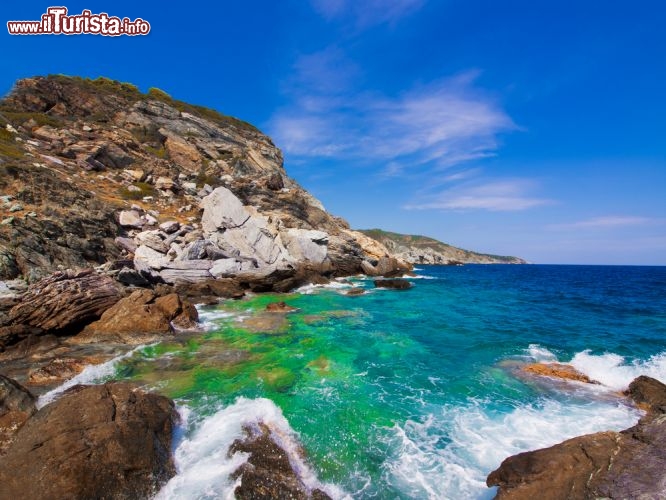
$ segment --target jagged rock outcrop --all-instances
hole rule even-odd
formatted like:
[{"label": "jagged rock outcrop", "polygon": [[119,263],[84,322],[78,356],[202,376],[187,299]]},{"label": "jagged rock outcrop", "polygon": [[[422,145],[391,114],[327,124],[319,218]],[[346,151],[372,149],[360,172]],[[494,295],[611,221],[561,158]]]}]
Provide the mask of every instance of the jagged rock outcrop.
[{"label": "jagged rock outcrop", "polygon": [[[180,102],[155,88],[143,95],[136,87],[102,78],[95,80],[52,76],[21,80],[0,104],[0,124],[11,127],[0,138],[0,194],[13,198],[0,206],[0,219],[5,211],[9,222],[0,226],[0,280],[23,276],[33,281],[61,267],[72,268],[110,263],[109,271],[125,285],[148,286],[160,282],[171,284],[197,282],[245,273],[244,282],[263,281],[262,287],[281,282],[303,270],[325,276],[361,273],[363,262],[373,267],[390,253],[371,239],[349,229],[347,222],[326,212],[321,203],[286,175],[281,151],[262,133],[247,123],[202,107]],[[21,202],[22,210],[9,214],[14,202]],[[264,279],[277,271],[280,279]]]},{"label": "jagged rock outcrop", "polygon": [[408,235],[375,229],[358,231],[370,239],[378,242],[384,246],[391,255],[411,264],[424,264],[455,265],[468,263],[495,264],[526,264],[525,260],[517,257],[493,255],[474,252],[452,246],[432,238],[416,235]]},{"label": "jagged rock outcrop", "polygon": [[310,490],[297,475],[290,461],[286,451],[275,442],[269,427],[264,424],[260,424],[255,427],[247,427],[245,431],[246,435],[245,439],[235,441],[229,450],[229,454],[240,452],[249,454],[247,461],[232,474],[232,479],[240,479],[240,484],[234,491],[235,497],[239,500],[252,500],[256,499],[277,500],[287,499],[302,500],[330,500],[330,496],[323,491],[317,488]]},{"label": "jagged rock outcrop", "polygon": [[633,427],[621,432],[602,432],[574,438],[549,448],[523,453],[508,458],[486,478],[488,486],[498,486],[497,499],[517,500],[539,498],[546,500],[559,500],[608,498],[617,499],[636,498],[663,499],[666,489],[666,384],[642,375],[632,382],[626,394],[647,410],[647,414]]},{"label": "jagged rock outcrop", "polygon": [[134,345],[157,341],[169,334],[173,333],[175,328],[180,329],[190,329],[196,327],[198,318],[197,310],[190,302],[183,300],[174,292],[160,297],[153,290],[143,289],[134,292],[105,311],[99,320],[87,325],[81,333],[69,341],[73,343],[87,343],[108,342]]},{"label": "jagged rock outcrop", "polygon": [[173,429],[178,418],[173,402],[164,397],[143,392],[131,384],[115,382],[96,386],[75,386],[57,400],[38,411],[20,428],[9,445],[4,456],[0,456],[0,499],[30,498],[35,500],[58,498],[91,498],[128,499],[151,498],[175,472],[171,451]]},{"label": "jagged rock outcrop", "polygon": [[31,285],[22,297],[20,302],[9,310],[4,326],[0,326],[0,352],[8,345],[16,343],[27,336],[36,334],[53,333],[60,335],[72,335],[88,323],[100,317],[102,313],[123,297],[117,285],[110,277],[97,274],[91,269],[86,270],[58,272]]}]

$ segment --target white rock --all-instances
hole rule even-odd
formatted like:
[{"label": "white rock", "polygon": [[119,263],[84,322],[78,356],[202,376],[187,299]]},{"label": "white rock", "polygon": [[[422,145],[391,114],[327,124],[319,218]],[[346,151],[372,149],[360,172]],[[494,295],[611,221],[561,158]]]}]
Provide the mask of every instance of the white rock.
[{"label": "white rock", "polygon": [[328,251],[327,245],[329,240],[329,235],[322,231],[290,228],[281,233],[286,248],[292,258],[297,261],[308,261],[316,263],[321,263],[326,259]]},{"label": "white rock", "polygon": [[210,270],[210,274],[216,278],[232,276],[238,273],[241,269],[241,263],[235,259],[231,258],[221,259],[215,261],[213,266]]},{"label": "white rock", "polygon": [[229,229],[242,226],[250,218],[250,214],[240,201],[231,191],[224,187],[218,187],[209,195],[202,200],[200,205],[204,212],[202,218],[202,226],[205,231],[212,233],[220,229]]},{"label": "white rock", "polygon": [[177,231],[180,227],[180,226],[179,222],[175,221],[167,221],[159,225],[159,228],[163,231],[168,234],[171,234]]},{"label": "white rock", "polygon": [[144,222],[139,212],[135,210],[124,210],[120,212],[119,218],[119,222],[121,226],[126,227],[141,228],[143,226]]},{"label": "white rock", "polygon": [[161,269],[169,264],[169,259],[163,254],[145,245],[140,245],[136,250],[134,254],[134,262],[137,269],[147,266],[154,269]]},{"label": "white rock", "polygon": [[155,186],[157,189],[164,190],[170,190],[174,188],[175,184],[175,182],[171,179],[167,177],[158,177],[156,181],[155,182]]}]

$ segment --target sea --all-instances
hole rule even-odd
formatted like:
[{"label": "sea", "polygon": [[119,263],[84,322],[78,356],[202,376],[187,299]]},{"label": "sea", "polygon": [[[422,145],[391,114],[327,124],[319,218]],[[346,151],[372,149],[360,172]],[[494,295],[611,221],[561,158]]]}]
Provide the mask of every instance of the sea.
[{"label": "sea", "polygon": [[[636,423],[642,414],[620,394],[636,376],[644,374],[666,382],[666,267],[531,265],[418,266],[410,290],[379,289],[365,276],[337,280],[326,286],[307,286],[289,294],[265,294],[198,308],[205,332],[179,335],[178,340],[139,347],[103,365],[88,368],[68,384],[103,381],[111,378],[131,380],[174,399],[181,417],[174,450],[178,473],[156,496],[160,499],[232,499],[237,482],[230,474],[248,458],[244,453],[228,454],[232,443],[243,436],[244,428],[264,422],[287,453],[295,470],[308,488],[321,488],[335,499],[492,499],[496,490],[485,486],[486,476],[512,454],[549,446],[578,435],[605,430],[622,430]],[[558,381],[525,374],[520,367],[535,362],[567,362],[599,384]],[[281,300],[297,310],[286,315],[265,312],[267,304]],[[363,287],[367,292],[357,296],[345,295],[351,287]],[[42,404],[54,399],[64,386],[42,397]]]}]

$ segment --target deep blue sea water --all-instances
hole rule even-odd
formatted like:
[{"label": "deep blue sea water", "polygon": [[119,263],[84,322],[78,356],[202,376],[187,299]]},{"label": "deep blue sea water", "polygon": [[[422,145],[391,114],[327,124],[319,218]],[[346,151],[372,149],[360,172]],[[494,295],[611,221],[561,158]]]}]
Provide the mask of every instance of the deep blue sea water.
[{"label": "deep blue sea water", "polygon": [[[147,347],[113,365],[114,375],[136,380],[177,399],[185,419],[176,455],[180,472],[160,494],[161,498],[232,498],[233,482],[228,475],[245,457],[225,453],[245,423],[269,421],[284,446],[293,451],[292,460],[307,485],[323,485],[335,497],[368,498],[491,498],[494,491],[485,487],[485,477],[510,454],[551,445],[579,434],[631,426],[641,415],[617,394],[638,374],[647,374],[666,382],[666,267],[506,265],[502,266],[467,265],[462,267],[424,266],[418,269],[413,288],[406,291],[375,289],[370,279],[354,278],[352,284],[366,288],[369,293],[354,297],[344,295],[351,285],[341,281],[330,287],[305,287],[297,293],[282,296],[266,295],[200,309],[209,331],[180,342]],[[559,383],[523,375],[519,368],[527,362],[568,362],[601,384]],[[280,300],[300,309],[280,324],[254,323],[269,302]],[[298,459],[298,442],[303,444],[307,457]],[[81,376],[98,378],[99,372]]]}]

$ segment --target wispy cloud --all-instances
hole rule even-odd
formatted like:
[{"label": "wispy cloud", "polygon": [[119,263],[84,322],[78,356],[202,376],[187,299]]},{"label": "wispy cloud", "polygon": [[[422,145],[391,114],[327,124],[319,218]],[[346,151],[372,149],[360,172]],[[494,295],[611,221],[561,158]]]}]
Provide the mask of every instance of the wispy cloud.
[{"label": "wispy cloud", "polygon": [[633,227],[661,223],[665,223],[662,219],[638,216],[620,215],[610,215],[595,217],[570,223],[554,224],[548,226],[549,229],[560,230],[595,229],[607,229],[625,227]]},{"label": "wispy cloud", "polygon": [[389,23],[394,23],[400,19],[420,9],[426,0],[311,0],[316,11],[329,20],[351,20],[357,28],[361,29],[380,24]]},{"label": "wispy cloud", "polygon": [[269,123],[270,132],[287,154],[297,159],[331,157],[384,163],[388,168],[385,174],[394,175],[408,172],[410,167],[442,169],[466,162],[493,156],[498,146],[499,133],[518,129],[510,117],[489,95],[475,85],[479,72],[470,71],[411,88],[395,95],[387,95],[375,91],[358,89],[358,81],[362,78],[361,71],[337,49],[330,48],[322,52],[301,57],[294,66],[294,73],[286,85],[286,91],[291,100],[290,104],[276,112]]},{"label": "wispy cloud", "polygon": [[514,179],[476,184],[465,184],[448,189],[427,197],[420,202],[404,206],[405,209],[414,210],[448,210],[459,211],[476,210],[499,211],[520,211],[539,206],[553,203],[553,201],[546,198],[538,197],[533,194],[538,187],[535,181],[524,179]]}]

